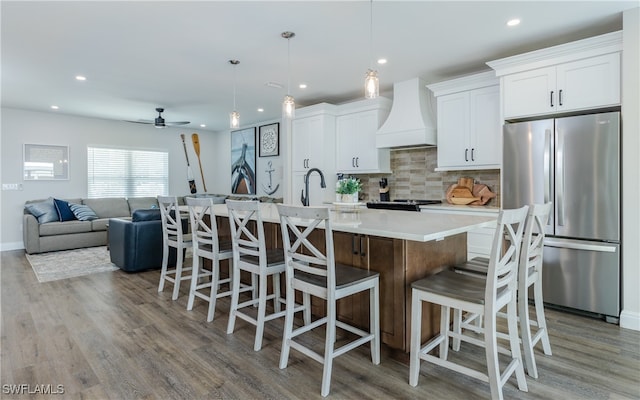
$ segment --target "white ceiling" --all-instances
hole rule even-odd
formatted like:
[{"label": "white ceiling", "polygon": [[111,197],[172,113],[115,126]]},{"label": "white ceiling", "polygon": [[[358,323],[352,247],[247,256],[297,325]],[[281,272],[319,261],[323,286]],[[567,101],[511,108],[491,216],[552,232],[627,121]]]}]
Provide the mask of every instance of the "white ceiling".
[{"label": "white ceiling", "polygon": [[[324,101],[335,104],[363,97],[363,79],[370,62],[370,3],[366,1],[279,2],[269,1],[195,1],[14,2],[2,0],[1,5],[2,106],[117,120],[154,119],[156,106],[164,107],[166,121],[190,121],[189,129],[223,131],[228,129],[228,116],[233,108],[234,69],[227,60],[237,59],[237,105],[243,127],[280,117],[280,105],[287,86],[287,41],[279,36],[284,30],[297,33],[291,41],[291,90],[298,107]],[[386,57],[389,63],[378,67],[382,93],[392,97],[392,83],[419,76],[429,83],[488,69],[486,61],[622,29],[622,10],[640,6],[640,1],[438,1],[377,1],[373,3],[374,58]],[[505,22],[515,16],[523,21],[518,27],[508,28]],[[265,82],[279,82],[285,86],[280,89],[266,86]],[[75,81],[75,75],[87,76],[86,82]],[[309,86],[304,90],[297,87],[302,81]],[[49,108],[54,104],[60,107],[56,112]]]}]

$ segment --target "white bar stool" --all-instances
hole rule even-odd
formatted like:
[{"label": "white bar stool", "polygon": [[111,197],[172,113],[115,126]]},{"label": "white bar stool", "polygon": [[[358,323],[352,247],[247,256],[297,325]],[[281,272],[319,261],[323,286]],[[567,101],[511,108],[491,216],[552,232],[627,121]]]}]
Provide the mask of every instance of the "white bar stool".
[{"label": "white bar stool", "polygon": [[[285,271],[284,254],[282,249],[266,249],[264,229],[260,211],[260,203],[256,201],[240,201],[226,200],[232,237],[233,259],[233,273],[231,306],[227,330],[227,334],[231,334],[234,330],[236,316],[256,326],[254,348],[255,352],[261,349],[265,322],[285,315],[285,311],[281,311],[281,306],[284,301],[280,295],[280,274]],[[252,275],[252,283],[255,275],[258,279],[258,294],[253,296],[250,300],[239,303],[239,295],[241,291],[241,271],[247,271]],[[257,316],[255,318],[242,309],[258,305]],[[274,312],[267,315],[266,300],[273,300]],[[273,280],[273,292],[270,296],[267,292],[269,275]],[[256,232],[252,231],[249,221],[255,221]]]},{"label": "white bar stool", "polygon": [[[437,274],[412,283],[410,367],[409,382],[411,386],[417,386],[420,369],[420,361],[424,360],[489,383],[492,399],[503,399],[502,387],[515,371],[519,390],[528,391],[520,350],[517,322],[517,277],[521,240],[528,207],[518,209],[501,211],[493,241],[487,276],[483,278],[463,274],[450,270],[445,270]],[[488,374],[447,360],[450,337],[485,348]],[[421,346],[422,301],[440,305],[441,309],[440,333]],[[462,311],[470,312],[484,317],[484,326],[475,330],[482,335],[482,341],[476,337],[463,334],[450,326],[450,308],[458,313]],[[498,346],[496,323],[498,312],[506,306],[510,349],[503,349]],[[506,353],[512,360],[501,374],[498,359],[498,351]],[[439,357],[428,354],[439,346]]]},{"label": "white bar stool", "polygon": [[[321,392],[322,397],[329,395],[333,359],[363,344],[370,342],[372,363],[376,365],[380,363],[379,277],[379,273],[335,263],[333,239],[329,209],[324,207],[300,207],[277,204],[280,217],[283,240],[287,265],[286,276],[287,298],[287,309],[280,363],[281,370],[287,366],[290,348],[295,349],[324,365]],[[337,300],[364,291],[370,291],[370,331],[367,332],[337,320]],[[312,322],[306,318],[302,327],[293,330],[294,304],[295,290],[302,291],[305,304],[310,304],[310,295],[325,299],[327,306],[327,316]],[[298,336],[322,325],[326,323],[325,351],[323,356],[294,339]],[[360,337],[336,349],[336,327],[348,331]],[[310,233],[319,227],[323,227],[324,237],[325,254],[309,240]],[[295,224],[302,218],[310,224],[302,231]]]},{"label": "white bar stool", "polygon": [[[157,199],[161,211],[163,235],[163,253],[162,266],[158,292],[162,292],[166,281],[170,282],[174,284],[172,295],[172,300],[176,300],[179,295],[180,281],[191,279],[191,274],[183,276],[183,272],[191,272],[191,267],[183,268],[184,255],[187,249],[192,247],[192,242],[190,237],[185,237],[183,230],[182,219],[176,196],[158,196]],[[169,252],[171,247],[176,249],[177,255],[176,267],[172,269],[168,269],[168,264]]]}]

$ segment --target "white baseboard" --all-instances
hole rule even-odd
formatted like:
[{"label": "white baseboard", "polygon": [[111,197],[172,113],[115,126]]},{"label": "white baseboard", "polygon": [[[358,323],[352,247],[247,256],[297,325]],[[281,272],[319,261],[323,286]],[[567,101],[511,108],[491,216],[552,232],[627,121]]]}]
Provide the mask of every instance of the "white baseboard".
[{"label": "white baseboard", "polygon": [[634,312],[626,310],[623,310],[620,315],[619,323],[620,327],[633,330],[640,331],[640,312]]},{"label": "white baseboard", "polygon": [[18,242],[14,242],[0,243],[0,251],[4,251],[17,250],[24,249],[24,245],[22,241]]}]

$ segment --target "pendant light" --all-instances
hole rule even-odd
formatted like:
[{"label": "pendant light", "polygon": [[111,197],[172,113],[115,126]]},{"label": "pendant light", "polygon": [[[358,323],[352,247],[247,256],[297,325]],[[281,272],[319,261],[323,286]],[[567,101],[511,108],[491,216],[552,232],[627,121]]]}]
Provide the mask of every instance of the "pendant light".
[{"label": "pendant light", "polygon": [[377,71],[373,69],[373,0],[370,0],[370,68],[367,70],[364,87],[365,89],[365,99],[373,99],[379,96],[379,82],[378,78]]},{"label": "pendant light", "polygon": [[230,116],[230,128],[235,129],[239,128],[239,121],[240,115],[236,108],[236,66],[241,62],[238,60],[229,60],[229,62],[234,68],[234,77],[233,100],[233,110]]},{"label": "pendant light", "polygon": [[288,45],[288,73],[287,94],[284,98],[283,105],[283,118],[288,119],[294,118],[295,112],[295,103],[294,99],[290,94],[290,39],[296,36],[294,32],[285,31],[280,35],[287,40]]}]

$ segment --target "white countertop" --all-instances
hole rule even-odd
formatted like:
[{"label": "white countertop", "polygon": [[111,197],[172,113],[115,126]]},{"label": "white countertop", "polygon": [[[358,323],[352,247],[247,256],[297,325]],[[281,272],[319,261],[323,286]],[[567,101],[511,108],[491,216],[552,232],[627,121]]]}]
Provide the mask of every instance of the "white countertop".
[{"label": "white countertop", "polygon": [[[332,230],[337,231],[424,242],[434,240],[466,232],[477,228],[493,226],[497,218],[497,214],[484,216],[419,212],[369,209],[358,209],[350,211],[335,211],[335,208],[331,207],[331,216]],[[261,203],[261,213],[263,222],[280,223],[279,216],[275,203]],[[225,204],[214,205],[214,213],[219,216],[228,216],[228,211]],[[300,226],[308,225],[308,220],[300,220]]]}]

